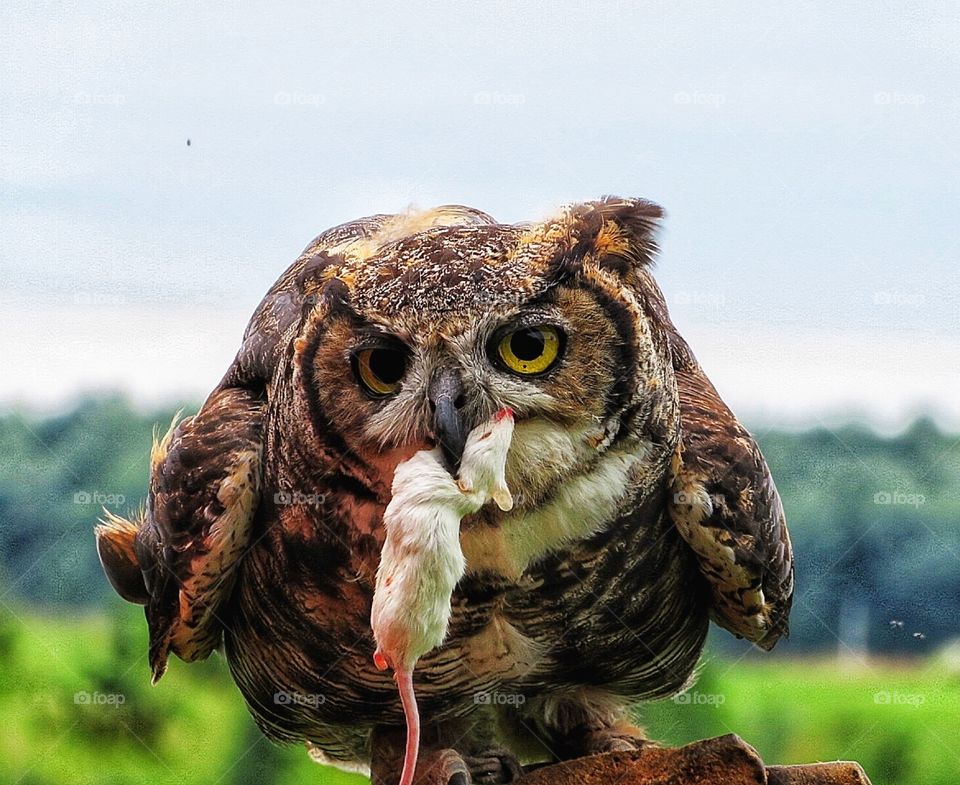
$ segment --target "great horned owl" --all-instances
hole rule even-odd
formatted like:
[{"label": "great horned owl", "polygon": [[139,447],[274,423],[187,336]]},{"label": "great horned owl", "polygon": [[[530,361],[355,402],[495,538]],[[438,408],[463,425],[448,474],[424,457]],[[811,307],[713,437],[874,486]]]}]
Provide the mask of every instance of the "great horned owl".
[{"label": "great horned owl", "polygon": [[375,782],[396,781],[404,718],[394,684],[372,662],[371,601],[384,535],[382,519],[397,464],[437,445],[454,477],[470,429],[502,408],[513,409],[516,423],[505,468],[513,509],[488,505],[463,519],[459,536],[467,568],[453,595],[447,641],[421,659],[415,678],[425,721],[418,778],[422,782],[510,781],[520,759],[558,759],[641,745],[643,738],[626,713],[635,702],[673,695],[690,683],[711,619],[768,650],[785,633],[794,585],[791,548],[779,496],[757,445],[718,395],[673,325],[651,270],[661,209],[648,201],[607,198],[565,208],[548,221],[510,225],[463,206],[362,218],[319,235],[271,288],[250,321],[235,361],[197,414],[175,425],[153,446],[148,504],[141,520],[107,519],[97,530],[99,554],[111,583],[125,599],[146,605],[153,678],[161,677],[170,651],[187,661],[203,658],[222,643],[233,676],[261,730],[274,741],[303,741],[319,761],[371,768]]}]

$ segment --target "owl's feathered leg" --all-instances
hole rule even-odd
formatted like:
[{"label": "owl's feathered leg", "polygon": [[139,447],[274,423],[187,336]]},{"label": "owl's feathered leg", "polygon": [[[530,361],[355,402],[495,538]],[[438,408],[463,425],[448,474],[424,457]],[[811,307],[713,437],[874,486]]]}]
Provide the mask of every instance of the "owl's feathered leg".
[{"label": "owl's feathered leg", "polygon": [[[422,750],[418,759],[414,780],[415,785],[471,785],[470,771],[462,756],[456,750],[449,748]],[[371,785],[397,785],[400,779],[404,758],[403,754],[391,754],[389,749],[392,745],[375,745],[371,762]]]},{"label": "owl's feathered leg", "polygon": [[644,730],[633,723],[625,706],[617,699],[590,691],[577,691],[560,695],[551,695],[529,701],[521,710],[519,717],[521,724],[545,752],[557,760],[567,760],[605,752],[638,750],[654,743],[647,739]]},{"label": "owl's feathered leg", "polygon": [[[488,707],[481,707],[466,717],[437,723],[423,722],[420,749],[413,785],[507,785],[518,779],[522,773],[520,763],[514,754],[500,744],[496,719]],[[402,728],[382,726],[374,729],[371,738],[371,779],[373,785],[398,785],[405,755],[406,735]]]}]

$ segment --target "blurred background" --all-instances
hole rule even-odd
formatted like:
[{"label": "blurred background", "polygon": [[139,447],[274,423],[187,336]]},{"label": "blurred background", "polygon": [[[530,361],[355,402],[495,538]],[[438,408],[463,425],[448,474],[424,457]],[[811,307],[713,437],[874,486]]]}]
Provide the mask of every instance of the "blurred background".
[{"label": "blurred background", "polygon": [[543,217],[560,204],[610,193],[648,197],[668,209],[658,273],[675,320],[723,395],[758,437],[783,495],[797,555],[797,592],[790,639],[765,656],[714,630],[700,680],[685,696],[637,710],[653,737],[674,744],[728,732],[740,733],[772,764],[857,758],[878,784],[955,783],[960,763],[960,294],[958,216],[960,203],[960,16],[954,3],[615,3],[301,3],[67,3],[10,1],[0,7],[0,712],[0,782],[35,785],[89,783],[362,783],[309,762],[302,748],[274,748],[254,728],[220,658],[188,667],[176,661],[158,687],[149,686],[143,613],[113,596],[98,567],[91,530],[102,506],[123,514],[145,495],[150,431],[179,408],[194,410],[228,367],[250,313],[270,284],[319,230],[360,215],[453,202],[472,204],[507,222]]}]

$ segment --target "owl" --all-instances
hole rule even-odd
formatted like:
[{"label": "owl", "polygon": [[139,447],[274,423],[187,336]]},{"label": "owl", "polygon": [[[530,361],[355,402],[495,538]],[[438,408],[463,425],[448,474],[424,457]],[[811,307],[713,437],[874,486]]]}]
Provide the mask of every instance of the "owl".
[{"label": "owl", "polygon": [[420,659],[414,678],[423,720],[417,783],[512,782],[525,762],[559,760],[648,744],[629,712],[639,702],[671,696],[689,686],[711,621],[767,650],[787,631],[793,588],[792,552],[780,498],[756,442],[725,405],[673,324],[652,273],[662,209],[649,201],[608,197],[567,207],[539,223],[501,224],[479,210],[458,206],[363,218],[321,233],[275,283],[254,313],[233,363],[201,408],[153,441],[147,507],[136,521],[108,516],[96,530],[98,549],[108,579],[124,599],[145,605],[153,679],[162,677],[170,653],[191,662],[221,649],[250,711],[265,735],[279,742],[301,742],[318,761],[369,770],[375,783],[396,783],[403,754],[403,712],[391,677],[374,666],[371,607],[395,469],[423,451],[432,449],[455,479],[469,433],[499,410],[511,409],[515,423],[504,470],[513,505],[488,504],[463,517],[458,530],[465,569],[452,594],[446,640]]}]

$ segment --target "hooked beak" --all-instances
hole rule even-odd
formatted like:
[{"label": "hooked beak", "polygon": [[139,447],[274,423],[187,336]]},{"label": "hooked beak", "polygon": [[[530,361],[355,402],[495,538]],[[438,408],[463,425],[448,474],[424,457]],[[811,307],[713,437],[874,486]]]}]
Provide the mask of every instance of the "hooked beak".
[{"label": "hooked beak", "polygon": [[447,470],[456,477],[466,441],[467,432],[460,412],[465,402],[462,379],[455,368],[443,368],[434,377],[428,389],[428,399],[433,416],[432,425],[435,438],[442,451]]}]

